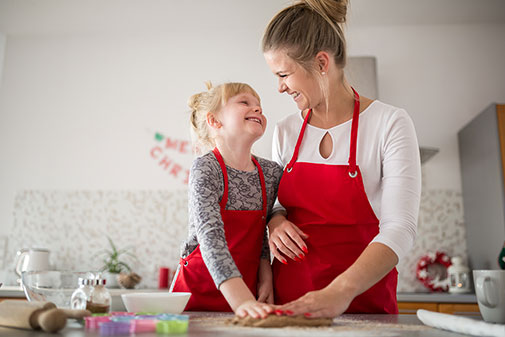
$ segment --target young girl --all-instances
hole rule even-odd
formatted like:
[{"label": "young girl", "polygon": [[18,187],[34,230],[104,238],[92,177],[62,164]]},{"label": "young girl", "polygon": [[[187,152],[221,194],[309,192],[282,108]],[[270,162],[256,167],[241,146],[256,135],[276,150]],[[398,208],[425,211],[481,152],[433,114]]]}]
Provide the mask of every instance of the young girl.
[{"label": "young girl", "polygon": [[189,182],[189,236],[183,244],[180,263],[172,288],[173,292],[192,292],[186,310],[206,311],[233,311],[240,316],[265,317],[272,311],[273,295],[272,276],[266,228],[266,222],[276,198],[277,188],[283,169],[275,162],[251,156],[251,146],[265,133],[266,119],[262,113],[259,96],[249,85],[241,83],[225,83],[214,88],[208,83],[208,91],[193,95],[188,103],[191,108],[191,126],[199,145],[213,150],[196,159],[191,167]]}]

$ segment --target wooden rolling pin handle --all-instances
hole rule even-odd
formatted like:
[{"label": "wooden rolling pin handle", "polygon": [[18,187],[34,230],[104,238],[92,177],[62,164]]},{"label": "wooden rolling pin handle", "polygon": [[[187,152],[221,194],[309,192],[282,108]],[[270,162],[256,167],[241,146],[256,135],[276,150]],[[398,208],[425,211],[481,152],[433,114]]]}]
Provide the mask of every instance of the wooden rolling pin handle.
[{"label": "wooden rolling pin handle", "polygon": [[67,317],[64,311],[56,308],[55,309],[51,309],[40,312],[37,312],[34,314],[37,325],[41,327],[43,331],[47,332],[54,333],[59,331],[65,327],[67,322]]}]

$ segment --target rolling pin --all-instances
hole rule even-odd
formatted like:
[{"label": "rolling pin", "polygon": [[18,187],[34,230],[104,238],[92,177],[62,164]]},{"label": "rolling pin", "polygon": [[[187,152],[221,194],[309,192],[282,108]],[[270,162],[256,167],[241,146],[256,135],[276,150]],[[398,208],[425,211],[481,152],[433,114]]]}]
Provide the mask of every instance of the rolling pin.
[{"label": "rolling pin", "polygon": [[56,332],[62,329],[66,326],[67,318],[81,318],[92,315],[88,310],[78,310],[58,309],[52,302],[30,302],[18,300],[6,300],[0,303],[0,325],[8,327],[27,329],[41,329],[46,332]]}]

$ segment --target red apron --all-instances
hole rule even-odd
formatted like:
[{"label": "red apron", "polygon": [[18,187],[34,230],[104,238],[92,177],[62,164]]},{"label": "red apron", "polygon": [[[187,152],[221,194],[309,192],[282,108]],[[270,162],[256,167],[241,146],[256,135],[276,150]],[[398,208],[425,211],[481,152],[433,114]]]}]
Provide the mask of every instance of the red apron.
[{"label": "red apron", "polygon": [[[286,208],[289,220],[310,236],[305,241],[308,248],[308,253],[303,261],[295,262],[290,259],[286,266],[275,259],[273,268],[275,303],[282,304],[295,300],[309,291],[322,289],[353,264],[370,242],[379,233],[379,221],[369,203],[364,187],[360,170],[356,163],[356,154],[359,111],[359,94],[355,91],[355,100],[351,131],[349,165],[337,165],[296,162],[307,123],[311,114],[310,110],[305,118],[296,144],[292,159],[285,168],[278,190],[279,201]],[[346,313],[383,313],[394,314],[398,313],[396,298],[397,272],[395,268],[369,290],[353,299]]]},{"label": "red apron", "polygon": [[[224,181],[224,192],[220,204],[220,210],[224,226],[225,238],[234,261],[241,274],[244,281],[255,297],[257,293],[257,280],[264,232],[266,227],[267,200],[265,182],[261,167],[254,157],[251,157],[258,170],[261,183],[263,210],[225,210],[228,198],[228,179],[226,167],[222,157],[216,147],[213,151],[221,167]],[[200,245],[185,258],[180,259],[180,266],[172,292],[191,292],[192,294],[185,310],[202,311],[232,311],[224,297],[217,288],[203,260],[200,249]]]}]

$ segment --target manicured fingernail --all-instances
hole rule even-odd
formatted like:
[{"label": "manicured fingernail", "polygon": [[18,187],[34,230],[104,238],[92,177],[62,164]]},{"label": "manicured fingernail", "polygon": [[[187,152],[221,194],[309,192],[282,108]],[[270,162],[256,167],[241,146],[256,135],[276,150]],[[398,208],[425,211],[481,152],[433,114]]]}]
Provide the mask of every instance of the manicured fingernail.
[{"label": "manicured fingernail", "polygon": [[302,258],[303,260],[304,256],[303,254],[299,254],[298,256],[301,260]]},{"label": "manicured fingernail", "polygon": [[286,310],[285,313],[288,315],[293,315],[294,312],[290,310]]},{"label": "manicured fingernail", "polygon": [[283,315],[285,313],[281,310],[275,310],[274,313],[279,316]]},{"label": "manicured fingernail", "polygon": [[308,253],[308,251],[307,247],[302,247],[302,250],[305,252],[303,253]]},{"label": "manicured fingernail", "polygon": [[295,256],[294,259],[296,262],[300,262],[303,261],[299,258]]},{"label": "manicured fingernail", "polygon": [[311,317],[312,316],[311,313],[304,313],[304,316],[307,317]]},{"label": "manicured fingernail", "polygon": [[281,260],[282,263],[286,265],[288,264],[286,260]]}]

